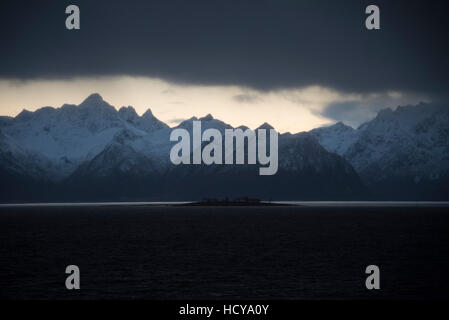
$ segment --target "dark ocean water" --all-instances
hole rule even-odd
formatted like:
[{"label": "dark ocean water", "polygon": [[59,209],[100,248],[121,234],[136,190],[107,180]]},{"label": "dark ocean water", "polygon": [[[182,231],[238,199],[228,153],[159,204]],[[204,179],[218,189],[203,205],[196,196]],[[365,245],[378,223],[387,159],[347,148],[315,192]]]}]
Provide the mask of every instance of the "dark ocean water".
[{"label": "dark ocean water", "polygon": [[[449,298],[449,209],[445,207],[265,207],[191,207],[143,206],[102,206],[0,207],[0,297],[11,299],[208,299],[358,299],[414,299]],[[365,267],[371,264],[379,265],[381,272],[381,291],[368,291],[365,287]],[[70,291],[65,288],[65,267],[72,264],[79,266],[81,273],[81,290]]]}]

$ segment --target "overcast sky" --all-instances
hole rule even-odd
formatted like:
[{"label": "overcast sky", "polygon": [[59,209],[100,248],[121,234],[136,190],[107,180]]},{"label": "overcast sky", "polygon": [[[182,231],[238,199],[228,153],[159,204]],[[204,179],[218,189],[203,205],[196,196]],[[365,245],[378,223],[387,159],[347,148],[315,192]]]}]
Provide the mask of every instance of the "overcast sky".
[{"label": "overcast sky", "polygon": [[[448,31],[448,1],[368,1],[358,0],[268,1],[264,0],[208,1],[98,1],[24,1],[1,1],[0,8],[0,114],[16,115],[24,106],[31,110],[44,105],[59,106],[64,103],[78,103],[91,92],[100,92],[105,100],[118,107],[132,104],[140,114],[149,106],[160,119],[173,123],[187,117],[209,113],[228,122],[254,126],[266,121],[283,131],[299,131],[341,120],[354,126],[370,118],[381,108],[423,101],[446,100],[449,86]],[[381,12],[381,30],[370,31],[365,28],[365,7],[370,4],[379,5]],[[81,30],[65,29],[65,6],[77,3],[81,12]]]}]

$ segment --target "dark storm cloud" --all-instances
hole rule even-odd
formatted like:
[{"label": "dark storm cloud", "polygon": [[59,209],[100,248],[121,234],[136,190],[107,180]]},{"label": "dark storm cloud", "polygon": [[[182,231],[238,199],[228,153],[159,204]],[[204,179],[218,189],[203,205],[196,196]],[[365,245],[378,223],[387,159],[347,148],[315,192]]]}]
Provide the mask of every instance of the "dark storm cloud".
[{"label": "dark storm cloud", "polygon": [[[313,85],[321,85],[348,92],[378,92],[388,90],[402,90],[437,95],[447,93],[449,65],[447,33],[447,1],[360,1],[356,0],[338,1],[333,0],[289,1],[246,0],[232,1],[161,1],[19,1],[2,2],[0,12],[1,51],[0,56],[0,77],[25,79],[42,78],[70,78],[78,76],[129,75],[159,77],[169,81],[190,84],[224,84],[239,85],[265,90]],[[365,17],[364,10],[368,4],[378,4],[381,10],[381,31],[367,31],[364,26]],[[65,29],[65,7],[70,4],[78,4],[81,11],[81,30],[71,31]]]},{"label": "dark storm cloud", "polygon": [[329,104],[321,113],[321,115],[334,120],[343,122],[354,127],[357,127],[361,124],[375,117],[380,110],[387,108],[395,109],[398,106],[414,105],[419,103],[432,101],[429,97],[421,96],[417,96],[412,93],[402,94],[389,92],[389,93],[366,95],[355,101],[337,102]]},{"label": "dark storm cloud", "polygon": [[242,103],[255,103],[261,100],[261,99],[258,95],[250,94],[239,94],[234,96],[233,95],[233,100]]},{"label": "dark storm cloud", "polygon": [[372,105],[368,105],[365,103],[358,101],[353,101],[351,102],[344,102],[332,103],[326,108],[322,114],[324,116],[335,120],[340,121],[355,128],[364,122],[369,120],[375,116],[378,111],[385,108],[385,105],[381,106],[376,104]]}]

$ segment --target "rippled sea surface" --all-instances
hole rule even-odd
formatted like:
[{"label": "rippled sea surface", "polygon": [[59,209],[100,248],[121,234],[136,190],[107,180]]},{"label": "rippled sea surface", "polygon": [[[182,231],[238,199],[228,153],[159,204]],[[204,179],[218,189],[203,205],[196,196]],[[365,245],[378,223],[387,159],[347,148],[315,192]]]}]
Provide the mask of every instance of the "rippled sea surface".
[{"label": "rippled sea surface", "polygon": [[[423,299],[449,298],[449,207],[440,207],[386,206],[380,207],[360,206],[312,206],[223,207],[151,206],[142,204],[138,206],[36,206],[0,208],[0,297],[10,299],[246,299]],[[372,264],[379,265],[381,273],[381,290],[369,292],[365,287],[365,267]],[[74,264],[81,270],[81,290],[70,291],[65,288],[65,267]]]}]

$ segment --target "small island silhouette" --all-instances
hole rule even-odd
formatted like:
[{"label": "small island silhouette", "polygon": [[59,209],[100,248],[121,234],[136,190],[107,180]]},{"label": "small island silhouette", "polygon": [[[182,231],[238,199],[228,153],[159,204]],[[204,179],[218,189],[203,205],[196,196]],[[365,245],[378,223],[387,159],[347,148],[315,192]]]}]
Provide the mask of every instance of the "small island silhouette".
[{"label": "small island silhouette", "polygon": [[223,199],[205,198],[200,201],[187,204],[185,205],[190,206],[279,206],[284,204],[277,204],[270,201],[266,201],[266,202],[256,198],[251,198],[247,196],[237,198],[231,199],[227,197]]}]

